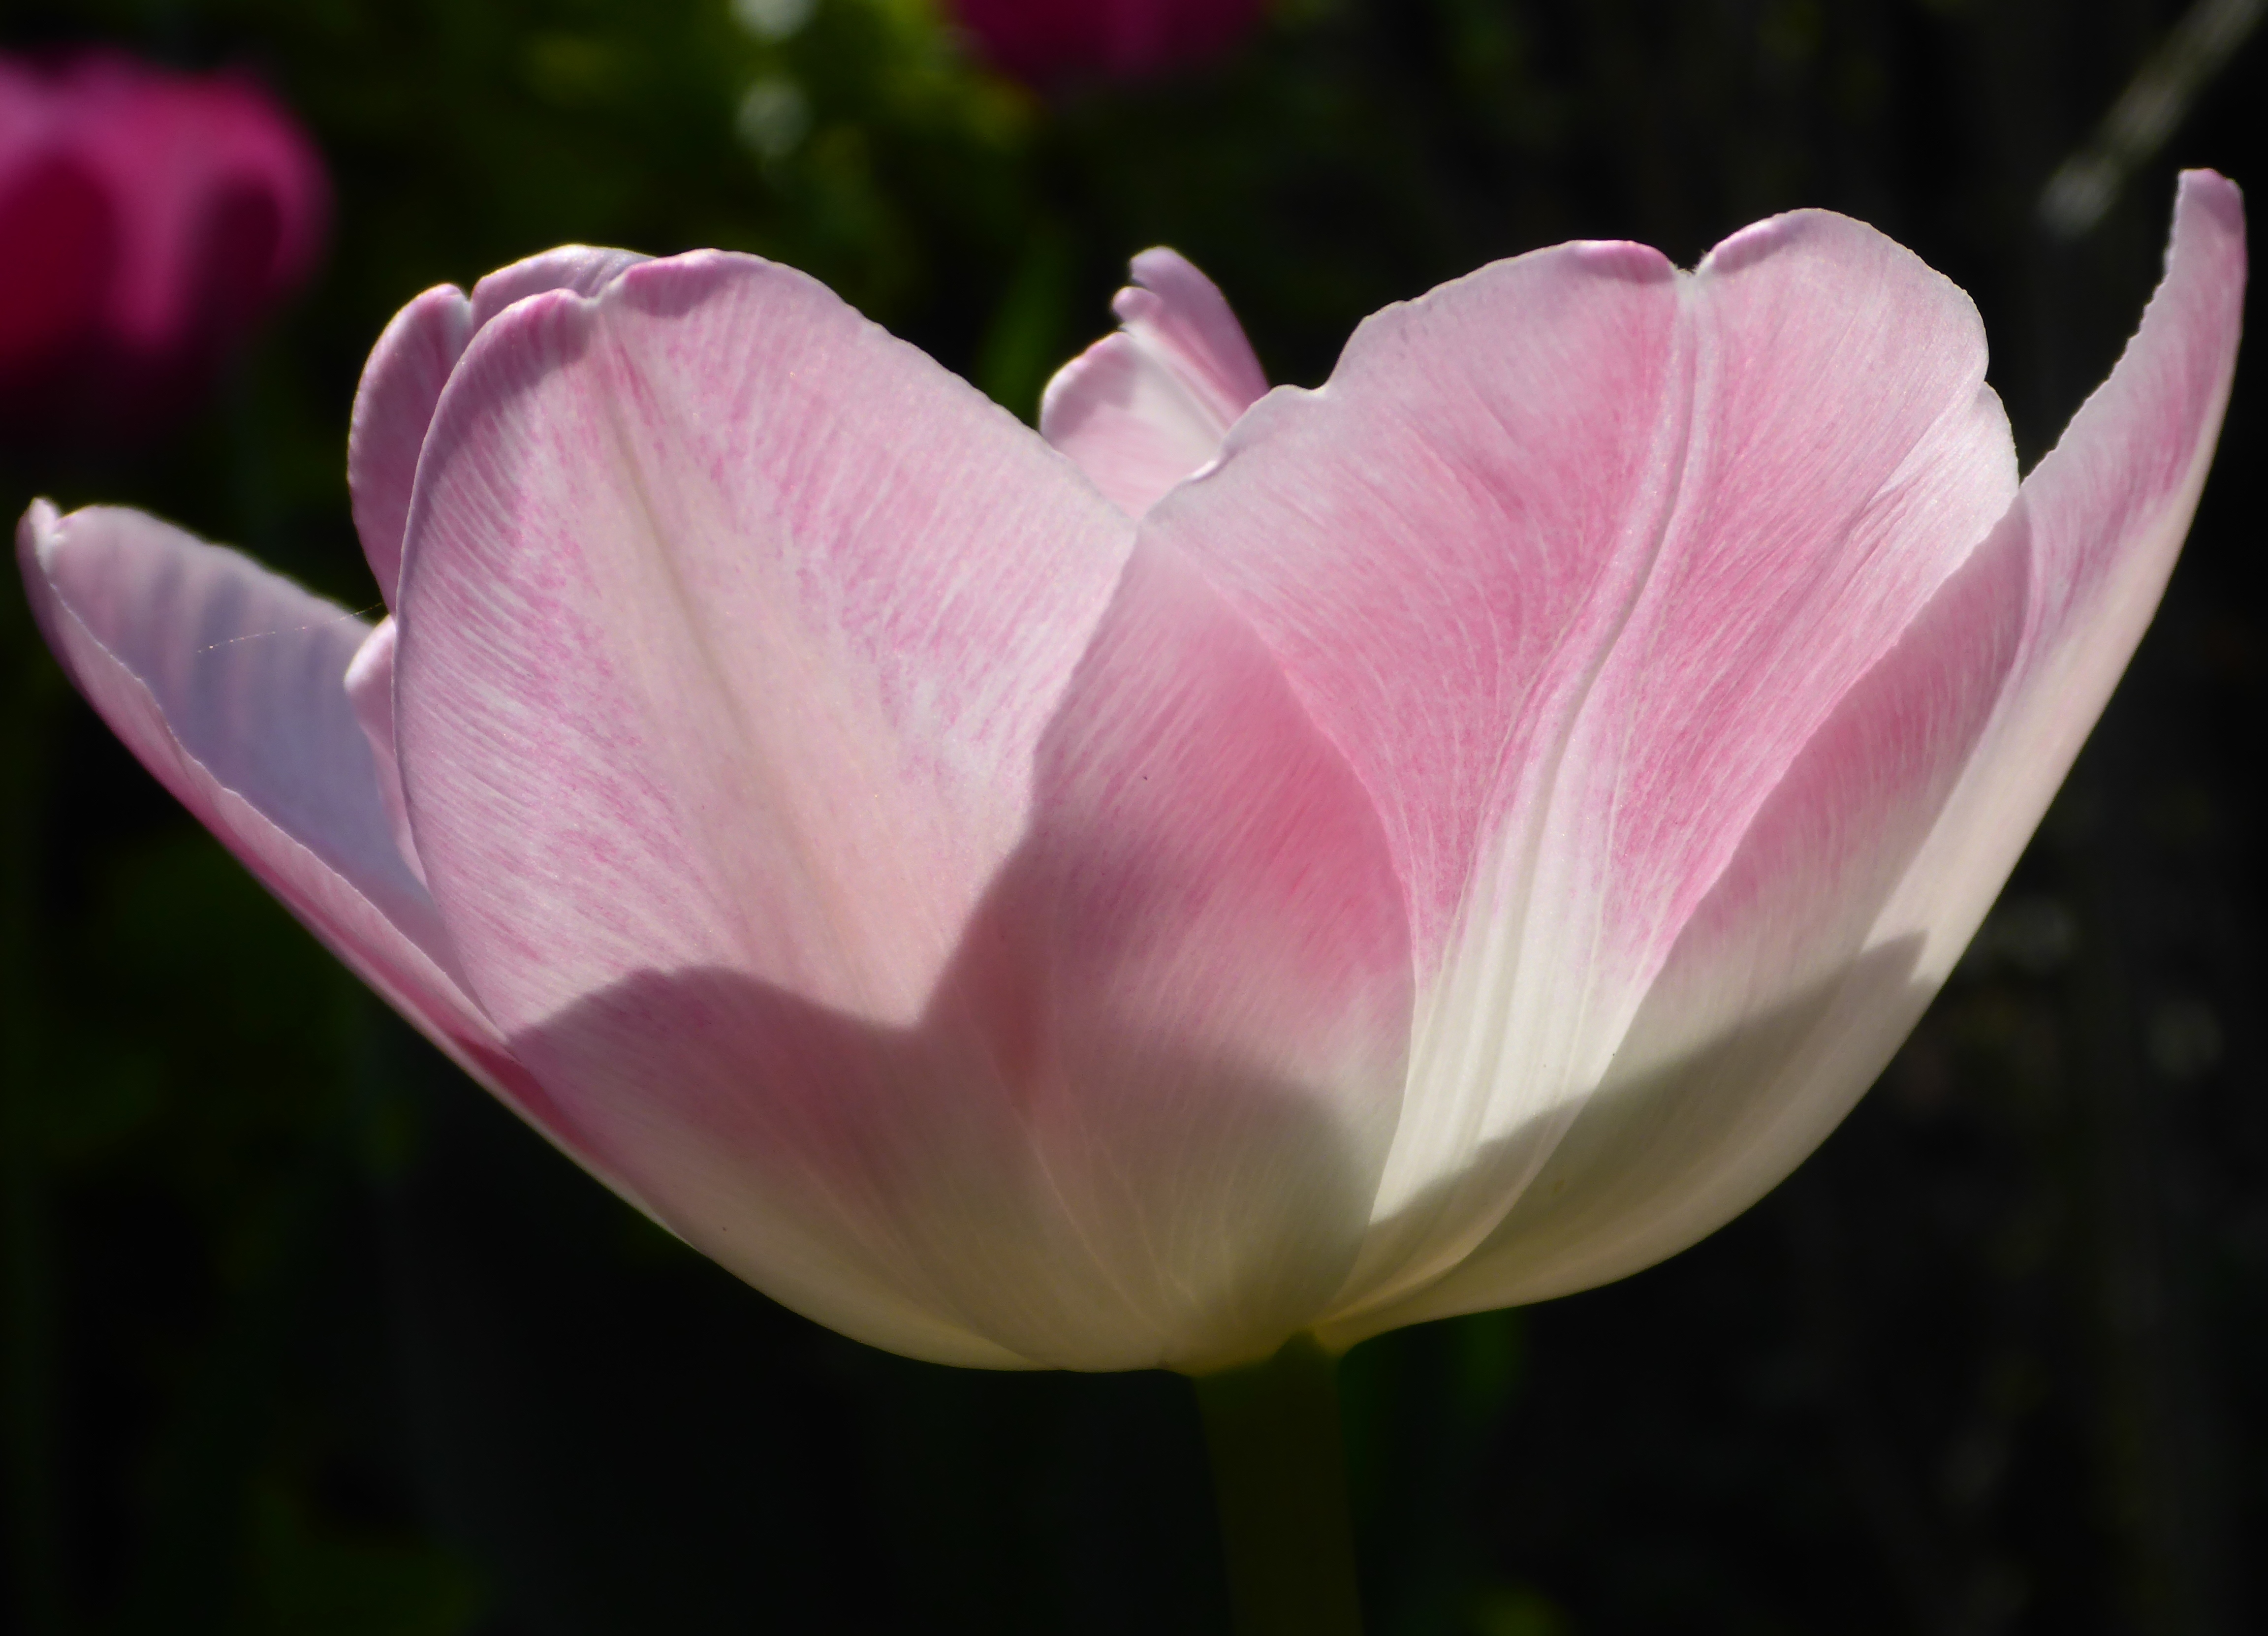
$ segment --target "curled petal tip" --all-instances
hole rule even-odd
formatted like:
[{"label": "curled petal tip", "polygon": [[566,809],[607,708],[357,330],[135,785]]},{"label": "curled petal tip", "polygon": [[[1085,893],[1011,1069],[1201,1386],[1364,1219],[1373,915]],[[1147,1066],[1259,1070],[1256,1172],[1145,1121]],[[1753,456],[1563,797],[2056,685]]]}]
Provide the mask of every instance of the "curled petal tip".
[{"label": "curled petal tip", "polygon": [[61,516],[54,502],[44,496],[33,497],[18,524],[17,540],[19,554],[36,553],[45,549],[45,542],[52,534]]},{"label": "curled petal tip", "polygon": [[389,609],[397,601],[404,534],[424,438],[448,381],[475,336],[495,317],[519,301],[559,289],[582,296],[595,295],[627,269],[648,259],[630,251],[568,245],[524,259],[482,277],[470,296],[448,284],[426,290],[406,305],[387,326],[364,367],[354,405],[349,438],[349,482],[357,527],[370,566]]},{"label": "curled petal tip", "polygon": [[1140,515],[1177,483],[1206,467],[1218,456],[1228,429],[1268,387],[1246,336],[1217,286],[1176,251],[1156,247],[1135,256],[1130,267],[1135,282],[1117,293],[1112,306],[1123,326],[1057,372],[1044,392],[1039,424],[1043,437],[1077,462],[1106,497],[1131,515]]}]

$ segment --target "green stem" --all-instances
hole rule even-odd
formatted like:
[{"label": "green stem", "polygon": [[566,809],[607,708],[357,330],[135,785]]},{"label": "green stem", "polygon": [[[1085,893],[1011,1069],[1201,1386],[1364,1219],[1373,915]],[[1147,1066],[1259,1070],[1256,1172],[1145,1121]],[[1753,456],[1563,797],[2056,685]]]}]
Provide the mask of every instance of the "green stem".
[{"label": "green stem", "polygon": [[1300,1335],[1265,1362],[1195,1380],[1211,1457],[1237,1636],[1361,1636],[1361,1622],[1334,1360],[1309,1337]]}]

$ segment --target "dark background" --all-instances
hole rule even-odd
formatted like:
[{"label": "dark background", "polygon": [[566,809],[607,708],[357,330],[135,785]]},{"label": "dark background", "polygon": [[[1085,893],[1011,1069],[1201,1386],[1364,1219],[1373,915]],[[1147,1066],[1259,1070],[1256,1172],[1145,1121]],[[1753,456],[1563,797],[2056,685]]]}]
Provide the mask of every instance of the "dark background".
[{"label": "dark background", "polygon": [[[1177,1377],[987,1376],[875,1354],[786,1314],[642,1223],[468,1083],[347,977],[117,747],[28,637],[11,580],[4,608],[5,1064],[0,1297],[0,1618],[12,1632],[538,1636],[594,1632],[1222,1632],[1226,1608],[1193,1411]],[[1027,416],[1050,369],[1099,332],[1129,254],[1169,241],[1224,284],[1274,379],[1315,383],[1362,314],[1493,258],[1575,235],[1646,239],[1689,263],[1734,227],[1799,203],[1845,209],[1904,240],[1976,295],[2028,466],[2114,357],[2154,278],[2177,165],[2210,164],[2259,187],[2268,30],[2237,53],[2092,232],[2057,240],[2036,201],[2181,13],[2158,0],[1286,0],[1235,58],[1178,79],[1032,92],[983,72],[919,0],[828,0],[785,41],[762,41],[719,0],[15,0],[0,10],[0,48],[111,40],[180,67],[250,66],[309,124],[334,170],[337,220],[327,267],[173,436],[132,454],[0,453],[0,510],[33,495],[137,502],[370,608],[342,477],[346,412],[366,348],[407,297],[560,241],[747,247],[799,265]],[[1620,1285],[1528,1310],[1422,1327],[1358,1348],[1344,1368],[1369,1616],[1379,1636],[1632,1636],[1657,1632],[2246,1632],[2268,1626],[2268,1115],[2262,1042],[2263,395],[2258,359],[2241,370],[2217,469],[2162,615],[1993,918],[1880,1087],[1792,1181],[1700,1248]]]}]

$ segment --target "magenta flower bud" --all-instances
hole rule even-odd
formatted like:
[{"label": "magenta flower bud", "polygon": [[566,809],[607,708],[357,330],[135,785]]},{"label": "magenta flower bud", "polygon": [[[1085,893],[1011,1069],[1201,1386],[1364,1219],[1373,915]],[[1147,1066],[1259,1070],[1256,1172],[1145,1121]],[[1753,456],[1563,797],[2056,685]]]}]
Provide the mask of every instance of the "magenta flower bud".
[{"label": "magenta flower bud", "polygon": [[1265,0],[952,0],[953,12],[992,62],[1007,72],[1038,85],[1084,78],[1136,79],[1201,65],[1225,54],[1249,33],[1265,11]]},{"label": "magenta flower bud", "polygon": [[234,342],[311,270],[326,225],[328,193],[319,156],[298,125],[261,88],[241,77],[184,76],[99,50],[50,65],[0,58],[0,423],[14,436],[122,438],[146,432],[186,406]]},{"label": "magenta flower bud", "polygon": [[132,510],[32,508],[18,535],[29,595],[55,654],[124,741],[313,930],[436,1043],[589,1169],[692,1244],[792,1308],[875,1345],[961,1365],[1212,1370],[1264,1359],[1303,1332],[1336,1349],[1396,1325],[1581,1290],[1675,1254],[1761,1197],[1822,1139],[1880,1072],[1979,924],[2136,646],[2190,525],[2228,399],[2247,270],[2241,195],[2217,174],[2183,178],[2162,281],[2117,367],[2022,481],[1971,302],[1908,251],[1851,218],[1801,210],[1743,229],[1688,272],[1635,243],[1570,243],[1491,265],[1365,321],[1322,389],[1268,388],[1220,292],[1170,251],[1138,257],[1122,321],[1049,387],[1039,435],[801,274],[747,255],[560,250],[410,303],[379,339],[357,400],[349,465],[358,527],[391,615],[373,629],[249,561]]}]

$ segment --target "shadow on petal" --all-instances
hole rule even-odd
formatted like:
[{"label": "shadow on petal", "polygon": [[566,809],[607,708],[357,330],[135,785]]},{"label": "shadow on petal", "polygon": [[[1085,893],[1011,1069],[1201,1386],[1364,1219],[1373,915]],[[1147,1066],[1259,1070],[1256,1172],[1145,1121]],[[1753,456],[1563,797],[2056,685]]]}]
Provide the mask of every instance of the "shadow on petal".
[{"label": "shadow on petal", "polygon": [[968,976],[983,951],[967,948],[922,1021],[909,1029],[873,1025],[727,969],[644,973],[592,995],[511,1042],[590,1146],[665,1224],[743,1279],[815,1320],[887,1349],[953,1363],[1092,1369],[1212,1367],[1260,1356],[1314,1320],[1351,1264],[1378,1168],[1310,1093],[1218,1054],[1100,1025],[1066,1050],[1044,994],[1013,1012],[989,1003]]},{"label": "shadow on petal", "polygon": [[[1480,1150],[1470,1166],[1410,1201],[1409,1213],[1435,1212],[1444,1193],[1467,1191],[1485,1176],[1512,1202],[1491,1230],[1432,1282],[1383,1301],[1344,1307],[1320,1331],[1335,1348],[1410,1323],[1553,1298],[1625,1277],[1687,1248],[1759,1199],[1807,1157],[1872,1083],[1937,989],[1918,974],[1924,939],[1911,934],[1868,949],[1781,1001],[1647,1062],[1619,1057],[1570,1120],[1563,1109],[1540,1115]],[[1858,1071],[1819,1074],[1819,1061],[1864,1062]],[[1854,1035],[1876,1048],[1853,1051]]]}]

